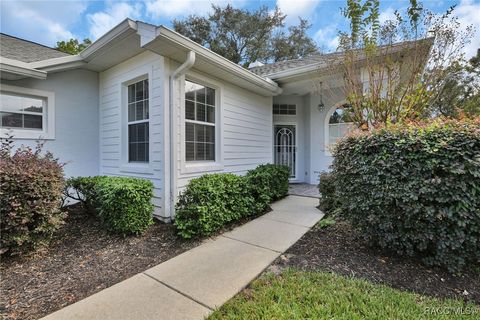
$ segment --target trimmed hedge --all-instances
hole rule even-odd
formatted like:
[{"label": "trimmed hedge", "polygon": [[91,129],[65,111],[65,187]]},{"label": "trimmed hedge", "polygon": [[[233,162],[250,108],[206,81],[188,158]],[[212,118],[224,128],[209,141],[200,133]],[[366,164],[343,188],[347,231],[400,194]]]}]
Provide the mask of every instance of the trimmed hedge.
[{"label": "trimmed hedge", "polygon": [[480,119],[475,120],[439,120],[429,124],[393,126],[386,129],[380,129],[368,134],[347,137],[338,143],[334,152],[333,171],[335,178],[335,192],[340,200],[340,215],[351,221],[364,237],[372,243],[409,256],[420,255],[426,264],[446,267],[454,273],[471,264],[480,263]]},{"label": "trimmed hedge", "polygon": [[190,181],[185,190],[180,196],[176,206],[175,226],[182,237],[187,238],[209,236],[228,223],[245,217],[262,213],[267,209],[270,202],[286,195],[288,191],[289,168],[283,166],[273,165],[262,165],[248,172],[246,176],[239,176],[229,173],[207,174]]},{"label": "trimmed hedge", "polygon": [[0,253],[10,255],[23,253],[49,241],[54,232],[64,223],[65,214],[60,210],[62,193],[64,186],[63,165],[58,162],[51,153],[41,154],[42,145],[40,143],[35,151],[25,146],[13,152],[13,140],[7,139],[2,142],[0,153],[0,224],[1,246]]},{"label": "trimmed hedge", "polygon": [[190,238],[196,236],[207,236],[213,233],[229,222],[242,218],[255,213],[254,209],[254,199],[250,193],[246,179],[233,174],[223,173],[221,174],[207,174],[190,181],[184,193],[181,194],[176,206],[175,226],[176,226],[179,234],[184,238]]},{"label": "trimmed hedge", "polygon": [[96,176],[94,177],[78,177],[69,179],[67,186],[76,190],[78,194],[73,196],[70,189],[68,196],[81,201],[88,210],[92,210],[100,217],[106,228],[116,233],[124,235],[139,234],[145,231],[149,226],[153,224],[153,205],[150,203],[153,196],[153,185],[151,181],[137,178],[104,176]]},{"label": "trimmed hedge", "polygon": [[334,215],[336,211],[339,207],[339,201],[338,197],[335,192],[335,178],[333,174],[328,172],[322,172],[319,177],[319,184],[318,186],[321,197],[320,196],[319,208],[327,215]]},{"label": "trimmed hedge", "polygon": [[246,175],[251,193],[255,199],[256,212],[263,212],[268,208],[270,203],[287,195],[288,191],[288,181],[290,174],[290,169],[286,166],[270,164],[260,165],[253,170],[249,170]]}]

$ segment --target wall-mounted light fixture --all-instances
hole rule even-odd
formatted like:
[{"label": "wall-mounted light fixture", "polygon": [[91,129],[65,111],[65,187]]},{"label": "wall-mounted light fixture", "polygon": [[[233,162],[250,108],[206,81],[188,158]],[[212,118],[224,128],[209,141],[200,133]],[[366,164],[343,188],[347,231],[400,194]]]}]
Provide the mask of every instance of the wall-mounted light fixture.
[{"label": "wall-mounted light fixture", "polygon": [[319,112],[323,112],[323,111],[325,108],[325,106],[323,102],[323,82],[320,82],[320,103],[318,104],[318,108]]}]

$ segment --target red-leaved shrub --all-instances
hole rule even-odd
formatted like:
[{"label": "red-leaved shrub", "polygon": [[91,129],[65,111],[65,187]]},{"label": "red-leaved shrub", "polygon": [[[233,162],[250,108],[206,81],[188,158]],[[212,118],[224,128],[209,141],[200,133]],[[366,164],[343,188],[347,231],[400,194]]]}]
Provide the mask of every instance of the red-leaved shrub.
[{"label": "red-leaved shrub", "polygon": [[0,234],[1,242],[0,253],[11,255],[20,253],[30,250],[43,243],[48,242],[52,235],[63,223],[65,215],[60,209],[62,193],[64,188],[63,164],[59,163],[50,152],[41,153],[42,146],[40,142],[35,150],[23,146],[13,151],[13,141],[9,139],[2,139],[0,150]]}]

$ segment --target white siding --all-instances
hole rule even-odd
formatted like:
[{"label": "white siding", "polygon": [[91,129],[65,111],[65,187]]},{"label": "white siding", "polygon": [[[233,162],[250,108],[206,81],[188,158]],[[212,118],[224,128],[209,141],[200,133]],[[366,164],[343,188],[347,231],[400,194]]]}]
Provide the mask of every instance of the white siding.
[{"label": "white siding", "polygon": [[[50,151],[65,164],[64,171],[67,177],[76,176],[86,176],[97,175],[99,171],[98,134],[98,73],[85,70],[71,70],[57,73],[49,73],[46,80],[32,79],[25,79],[14,81],[2,81],[2,84],[54,92],[55,96],[55,139],[47,140],[44,149]],[[22,145],[36,147],[36,141],[31,139],[20,139],[16,141],[16,146]]]},{"label": "white siding", "polygon": [[273,132],[272,119],[272,98],[259,95],[237,87],[233,85],[193,71],[189,71],[186,77],[191,80],[214,87],[219,97],[216,114],[216,147],[217,151],[215,164],[209,163],[202,165],[193,165],[185,161],[184,146],[184,85],[185,77],[181,77],[175,84],[175,96],[174,104],[176,133],[175,137],[176,161],[175,166],[177,195],[187,185],[190,179],[209,173],[229,172],[241,175],[261,164],[272,162],[272,136]]},{"label": "white siding", "polygon": [[[165,75],[164,68],[164,57],[150,52],[144,52],[105,71],[100,74],[100,111],[99,115],[100,127],[100,174],[107,175],[140,177],[151,180],[154,185],[154,195],[155,215],[165,218],[164,205],[164,146],[163,142],[164,132],[164,79]],[[150,140],[150,162],[146,165],[137,165],[129,164],[127,158],[127,131],[126,82],[148,75],[149,83],[149,100],[150,112],[149,116]]]}]

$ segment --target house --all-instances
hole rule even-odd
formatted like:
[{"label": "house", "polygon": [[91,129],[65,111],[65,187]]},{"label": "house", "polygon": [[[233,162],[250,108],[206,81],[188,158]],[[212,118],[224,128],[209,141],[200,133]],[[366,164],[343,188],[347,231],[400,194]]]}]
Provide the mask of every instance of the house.
[{"label": "house", "polygon": [[[281,163],[291,167],[291,182],[317,183],[319,172],[328,169],[331,159],[329,146],[349,130],[350,124],[341,121],[342,107],[346,103],[340,64],[342,54],[336,53],[255,66],[249,71],[167,28],[126,19],[77,55],[68,55],[47,47],[3,34],[0,39],[1,103],[1,136],[12,134],[17,144],[32,145],[40,138],[47,140],[46,147],[65,163],[66,176],[112,175],[146,178],[154,183],[155,216],[168,221],[173,215],[176,198],[189,180],[206,173],[227,172],[242,174],[262,163]],[[359,60],[359,75],[363,76]]]}]

